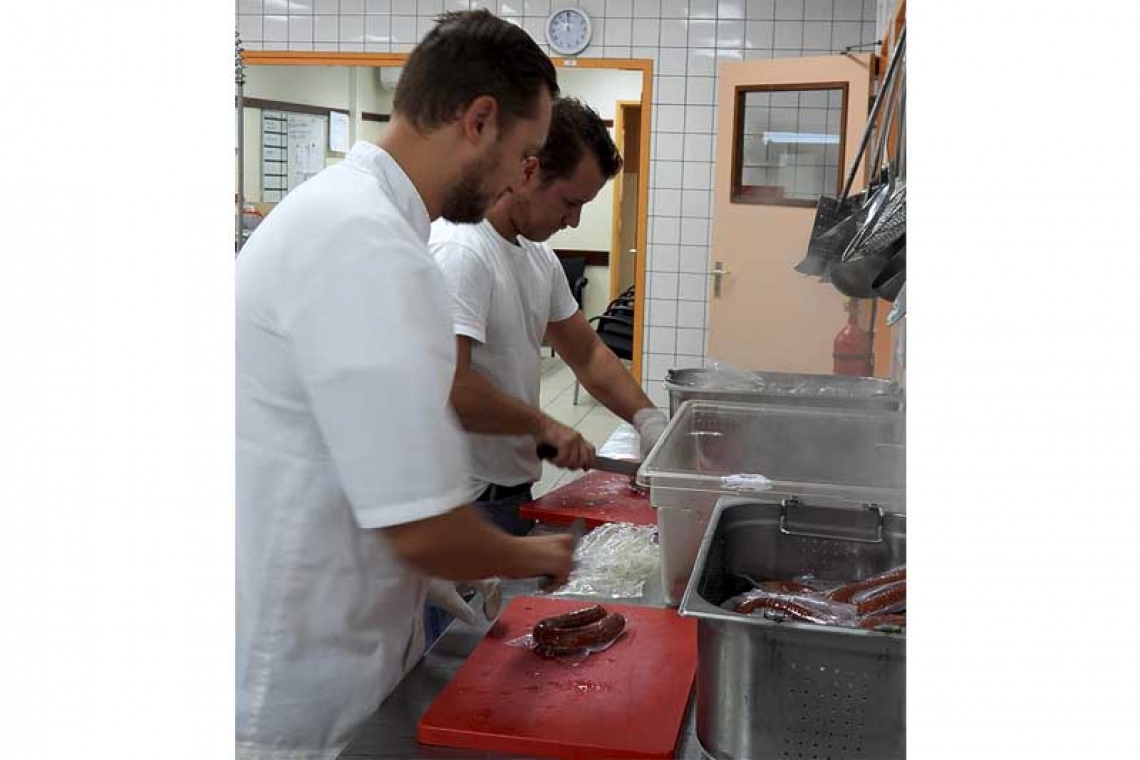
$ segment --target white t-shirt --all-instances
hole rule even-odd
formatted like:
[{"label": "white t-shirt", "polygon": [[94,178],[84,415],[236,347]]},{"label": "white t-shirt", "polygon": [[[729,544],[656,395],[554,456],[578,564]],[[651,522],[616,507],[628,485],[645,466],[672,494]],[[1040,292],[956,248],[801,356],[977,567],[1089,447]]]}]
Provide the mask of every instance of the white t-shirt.
[{"label": "white t-shirt", "polygon": [[440,515],[466,502],[467,448],[448,401],[456,357],[445,283],[426,248],[431,223],[421,198],[399,165],[377,146],[359,142],[342,163],[327,169],[288,195],[250,237],[236,262],[236,390],[237,748],[241,758],[333,758],[418,659],[423,645],[422,616],[428,580],[396,560],[379,528]]},{"label": "white t-shirt", "polygon": [[[539,406],[541,363],[540,350],[548,323],[566,320],[579,311],[560,262],[548,245],[519,238],[518,246],[502,238],[488,220],[475,225],[455,225],[439,219],[432,226],[430,248],[444,276],[453,299],[454,333],[473,338],[472,364],[500,390],[535,407]],[[473,500],[490,484],[508,486],[537,481],[542,473],[532,436],[468,434],[473,468],[467,496]]]}]

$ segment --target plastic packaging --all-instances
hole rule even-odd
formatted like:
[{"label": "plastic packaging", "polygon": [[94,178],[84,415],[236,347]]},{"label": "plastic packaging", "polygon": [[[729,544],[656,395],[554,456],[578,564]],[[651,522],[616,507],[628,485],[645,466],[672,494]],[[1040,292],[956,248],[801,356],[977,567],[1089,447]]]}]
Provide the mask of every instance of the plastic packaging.
[{"label": "plastic packaging", "polygon": [[743,614],[763,615],[767,617],[782,616],[790,622],[807,622],[823,625],[853,627],[857,621],[857,611],[854,605],[836,602],[816,593],[774,593],[758,589],[753,590],[726,600],[721,606],[726,609]]},{"label": "plastic packaging", "polygon": [[906,609],[906,580],[896,582],[878,586],[857,593],[851,599],[851,603],[855,605],[860,616],[898,612]]},{"label": "plastic packaging", "polygon": [[722,478],[722,484],[724,488],[745,492],[760,492],[768,490],[772,487],[772,481],[768,478],[762,475],[754,474],[735,474]]},{"label": "plastic packaging", "polygon": [[764,384],[753,372],[741,369],[728,363],[714,360],[706,364],[706,371],[700,375],[695,387],[708,390],[757,390],[763,388]]},{"label": "plastic packaging", "polygon": [[906,627],[906,617],[905,612],[901,613],[887,613],[881,614],[877,613],[860,617],[858,621],[858,627],[862,629],[873,630],[882,630],[885,632],[895,632]]},{"label": "plastic packaging", "polygon": [[623,423],[619,425],[605,442],[597,451],[597,455],[615,459],[625,459],[641,461],[642,457],[640,451],[640,436],[637,430],[630,423]]},{"label": "plastic packaging", "polygon": [[506,642],[508,646],[528,648],[544,659],[554,659],[576,665],[594,654],[604,651],[628,634],[626,619],[620,614],[611,612],[599,605],[593,605],[570,613],[540,620],[529,633]]},{"label": "plastic packaging", "polygon": [[565,585],[553,592],[552,596],[568,595],[618,599],[638,598],[643,595],[646,582],[660,571],[660,551],[656,538],[656,526],[640,526],[630,523],[606,523],[583,536],[574,553],[575,567]]},{"label": "plastic packaging", "polygon": [[862,580],[845,584],[830,592],[829,597],[835,601],[844,602],[851,602],[856,595],[867,590],[904,580],[906,576],[906,569],[904,564],[869,577]]},{"label": "plastic packaging", "polygon": [[803,375],[755,372],[741,369],[725,362],[713,361],[706,365],[704,370],[694,375],[685,385],[698,390],[725,391],[747,391],[760,392],[769,397],[773,396],[827,398],[861,398],[867,395],[867,390],[846,376],[826,375]]}]

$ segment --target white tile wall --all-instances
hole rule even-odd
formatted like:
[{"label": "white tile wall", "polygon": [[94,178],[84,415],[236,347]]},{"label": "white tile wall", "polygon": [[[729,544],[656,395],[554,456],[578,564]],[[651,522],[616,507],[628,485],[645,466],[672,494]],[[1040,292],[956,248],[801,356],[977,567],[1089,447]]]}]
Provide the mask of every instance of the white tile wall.
[{"label": "white tile wall", "polygon": [[677,301],[676,321],[677,327],[696,328],[703,329],[705,326],[705,311],[704,306],[701,302],[695,301]]},{"label": "white tile wall", "polygon": [[657,244],[651,247],[647,269],[654,271],[675,272],[679,272],[679,246],[671,244]]},{"label": "white tile wall", "polygon": [[667,299],[652,299],[652,306],[649,324],[656,326],[676,327],[678,324],[677,318],[679,301]]},{"label": "white tile wall", "polygon": [[718,3],[718,19],[740,19],[744,17],[745,5],[744,0],[720,0]]},{"label": "white tile wall", "polygon": [[687,51],[683,48],[660,48],[658,72],[662,75],[682,75],[686,73],[687,59]]},{"label": "white tile wall", "polygon": [[365,17],[365,41],[371,43],[383,43],[392,41],[392,18],[388,16],[370,15]]},{"label": "white tile wall", "polygon": [[705,348],[705,331],[701,329],[678,328],[676,340],[676,352],[680,354],[699,355],[703,355]]},{"label": "white tile wall", "polygon": [[[654,157],[661,160],[682,160],[684,156],[684,142],[685,136],[681,133],[660,133],[656,139],[653,147],[654,151]],[[668,215],[666,211],[660,213]]]},{"label": "white tile wall", "polygon": [[645,347],[646,389],[656,404],[667,405],[668,397],[659,379],[670,366],[699,366],[703,360],[707,335],[712,195],[717,67],[724,62],[834,52],[876,39],[877,24],[894,8],[891,0],[666,0],[235,0],[236,23],[247,49],[312,49],[348,51],[407,52],[432,26],[439,12],[485,7],[520,25],[549,53],[543,31],[551,8],[576,4],[592,16],[595,37],[583,57],[645,57],[655,61],[650,183],[649,255],[647,265],[647,327]]},{"label": "white tile wall", "polygon": [[679,248],[679,272],[686,273],[701,273],[706,272],[709,268],[709,253],[707,248],[702,245],[698,246],[682,245]]}]

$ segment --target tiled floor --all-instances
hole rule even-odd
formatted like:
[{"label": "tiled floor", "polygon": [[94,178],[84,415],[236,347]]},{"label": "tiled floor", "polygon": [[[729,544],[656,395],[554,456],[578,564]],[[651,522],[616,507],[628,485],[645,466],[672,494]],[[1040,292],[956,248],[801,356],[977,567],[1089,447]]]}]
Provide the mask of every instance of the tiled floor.
[{"label": "tiled floor", "polygon": [[[543,357],[540,402],[542,410],[548,415],[577,430],[596,447],[600,447],[623,421],[603,406],[599,405],[584,389],[580,390],[578,405],[573,404],[574,375],[560,358],[547,356]],[[534,496],[540,496],[581,476],[582,472],[566,471],[544,462],[542,479],[533,487]]]}]

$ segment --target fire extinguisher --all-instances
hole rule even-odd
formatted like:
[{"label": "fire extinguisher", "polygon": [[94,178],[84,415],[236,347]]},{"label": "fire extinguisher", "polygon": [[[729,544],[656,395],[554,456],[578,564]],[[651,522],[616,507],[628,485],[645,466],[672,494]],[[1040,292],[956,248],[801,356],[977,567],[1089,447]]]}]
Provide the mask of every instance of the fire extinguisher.
[{"label": "fire extinguisher", "polygon": [[848,318],[847,324],[836,335],[833,345],[834,374],[869,377],[873,375],[873,334],[862,328],[858,323],[860,312],[859,300],[849,297],[846,307]]}]

